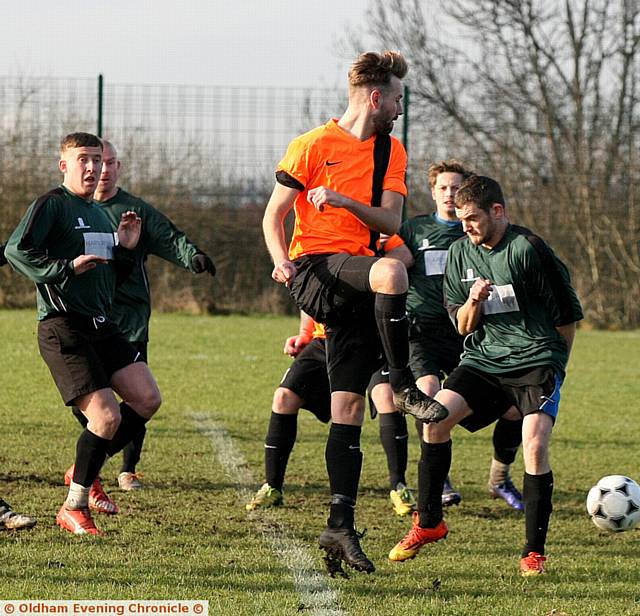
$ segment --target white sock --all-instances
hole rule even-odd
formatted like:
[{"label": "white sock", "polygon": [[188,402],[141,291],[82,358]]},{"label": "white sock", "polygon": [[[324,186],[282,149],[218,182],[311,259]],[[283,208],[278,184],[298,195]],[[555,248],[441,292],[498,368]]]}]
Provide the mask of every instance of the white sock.
[{"label": "white sock", "polygon": [[72,481],[69,487],[69,491],[65,503],[65,507],[68,509],[80,509],[87,508],[88,504],[88,498],[90,487],[85,487]]}]

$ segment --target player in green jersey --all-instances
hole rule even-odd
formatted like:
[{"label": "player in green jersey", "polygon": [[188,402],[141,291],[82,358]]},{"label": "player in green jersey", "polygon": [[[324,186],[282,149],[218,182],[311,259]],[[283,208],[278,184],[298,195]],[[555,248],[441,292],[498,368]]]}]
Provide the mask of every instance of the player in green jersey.
[{"label": "player in green jersey", "polygon": [[553,477],[548,452],[551,431],[558,411],[560,391],[576,328],[576,322],[582,319],[582,310],[566,268],[543,240],[527,229],[510,224],[501,188],[494,179],[473,175],[459,189],[455,202],[457,216],[462,222],[466,237],[451,244],[447,258],[444,286],[447,308],[460,334],[465,335],[464,350],[460,364],[449,376],[435,398],[450,411],[444,422],[425,429],[425,446],[422,451],[419,489],[425,493],[424,506],[420,507],[411,530],[390,552],[390,560],[401,561],[414,557],[422,546],[446,537],[448,529],[443,517],[440,494],[451,464],[451,430],[458,423],[473,432],[501,418],[523,418],[524,490],[526,541],[519,562],[522,575],[538,575],[544,571],[546,538],[552,506]]},{"label": "player in green jersey", "polygon": [[[141,220],[132,210],[122,213],[116,232],[102,209],[92,201],[102,167],[102,144],[96,136],[86,133],[72,133],[64,138],[61,144],[59,167],[64,176],[62,185],[37,199],[30,206],[6,245],[5,255],[12,267],[35,282],[37,291],[39,349],[66,404],[79,406],[89,423],[78,439],[74,467],[68,478],[69,492],[56,518],[57,525],[75,534],[101,535],[89,513],[89,493],[107,456],[118,452],[139,433],[161,404],[160,392],[147,364],[138,360],[140,355],[120,333],[109,317],[117,283],[129,274],[133,265],[132,251],[140,240]],[[123,400],[119,405],[115,393]]]},{"label": "player in green jersey", "polygon": [[[443,303],[443,275],[448,250],[452,243],[464,236],[464,232],[455,212],[455,196],[461,183],[472,174],[458,161],[448,160],[433,164],[428,168],[428,181],[436,208],[434,213],[414,217],[403,224],[397,236],[390,238],[386,244],[387,254],[400,259],[408,267],[409,285],[407,308],[409,319],[410,366],[419,388],[432,398],[440,388],[441,380],[458,365],[462,351],[462,338],[453,326]],[[398,514],[402,515],[413,502],[411,493],[407,491],[402,470],[406,469],[407,449],[407,431],[406,420],[394,410],[392,398],[383,376],[374,377],[371,398],[380,413],[380,435],[389,461],[397,460],[392,478],[390,497]],[[496,424],[493,436],[494,451],[489,474],[489,492],[493,498],[501,498],[516,511],[523,511],[522,496],[512,482],[509,471],[521,442],[521,421],[511,421],[501,418]],[[461,496],[446,478],[441,500],[444,506],[459,504]],[[419,434],[423,431],[419,424]],[[394,480],[402,485],[394,485]]]},{"label": "player in green jersey", "polygon": [[[149,335],[149,321],[151,313],[151,299],[145,264],[148,255],[154,255],[197,274],[206,272],[213,276],[216,271],[212,259],[187,238],[165,215],[141,199],[130,194],[117,185],[122,165],[113,143],[103,139],[103,165],[94,198],[116,229],[121,215],[124,211],[134,211],[143,220],[140,240],[134,250],[134,267],[130,274],[117,288],[110,316],[124,335],[140,353],[142,361],[147,362],[147,350]],[[140,459],[146,431],[142,430],[123,450],[123,461],[118,478],[119,487],[124,490],[133,490],[142,488],[140,477],[136,472],[136,466]],[[117,507],[109,497],[105,495],[100,501],[96,501],[93,508],[108,513],[117,513]],[[86,427],[86,419],[78,408],[74,406],[73,413],[82,425]]]}]

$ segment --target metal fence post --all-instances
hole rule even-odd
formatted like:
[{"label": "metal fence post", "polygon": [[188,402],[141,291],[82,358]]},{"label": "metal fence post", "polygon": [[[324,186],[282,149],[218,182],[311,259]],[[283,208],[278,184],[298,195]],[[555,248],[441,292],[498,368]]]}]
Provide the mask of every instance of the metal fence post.
[{"label": "metal fence post", "polygon": [[[408,142],[409,120],[409,87],[404,84],[403,93],[403,123],[402,142],[408,157]],[[403,222],[407,219],[408,215],[407,211],[406,200],[404,201],[402,212],[402,218]],[[405,176],[405,183],[408,187],[409,164],[407,165],[407,170]]]},{"label": "metal fence post", "polygon": [[103,75],[99,73],[98,78],[98,98],[97,121],[97,136],[102,138],[103,120]]},{"label": "metal fence post", "polygon": [[408,141],[409,119],[409,87],[406,85],[404,85],[403,100],[403,129],[402,142],[408,155]]}]

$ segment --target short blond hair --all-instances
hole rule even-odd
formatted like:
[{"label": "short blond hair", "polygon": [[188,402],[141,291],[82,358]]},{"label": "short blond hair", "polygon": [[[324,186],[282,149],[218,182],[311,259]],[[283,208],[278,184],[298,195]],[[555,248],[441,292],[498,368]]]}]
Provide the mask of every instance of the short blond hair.
[{"label": "short blond hair", "polygon": [[361,53],[352,64],[348,74],[349,82],[350,87],[356,88],[365,87],[385,87],[390,83],[392,75],[402,80],[406,75],[408,71],[408,65],[403,55],[398,52],[392,51],[383,51],[382,53],[370,52]]}]

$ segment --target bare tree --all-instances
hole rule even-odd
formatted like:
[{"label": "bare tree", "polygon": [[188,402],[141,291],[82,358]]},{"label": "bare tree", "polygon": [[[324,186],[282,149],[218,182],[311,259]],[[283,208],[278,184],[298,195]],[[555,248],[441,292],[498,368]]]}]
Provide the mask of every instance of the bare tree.
[{"label": "bare tree", "polygon": [[[432,1],[428,17],[420,0],[373,0],[369,11],[366,35],[379,46],[401,50],[410,61],[412,143],[449,143],[454,148],[446,154],[467,159],[481,171],[499,178],[505,189],[516,219],[547,237],[570,264],[590,322],[598,327],[632,327],[640,325],[640,270],[638,206],[635,187],[640,171],[637,154],[639,87],[640,4],[635,0],[460,0],[444,1],[437,12]],[[362,42],[351,34],[352,47],[363,48]]]}]

